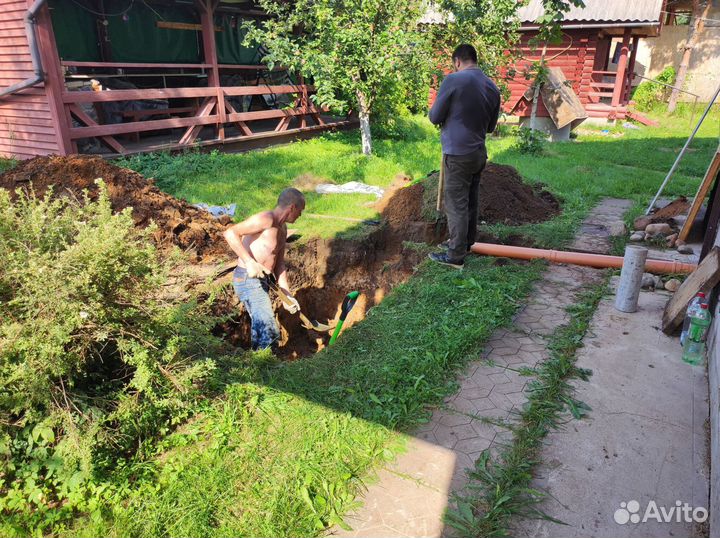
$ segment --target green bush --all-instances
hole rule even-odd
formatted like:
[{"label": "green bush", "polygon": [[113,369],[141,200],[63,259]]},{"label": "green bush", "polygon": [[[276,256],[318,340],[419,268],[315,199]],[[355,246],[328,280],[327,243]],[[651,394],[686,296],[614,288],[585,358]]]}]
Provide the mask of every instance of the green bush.
[{"label": "green bush", "polygon": [[658,83],[659,82],[670,85],[674,84],[676,76],[675,70],[672,66],[668,66],[657,76],[656,81],[644,81],[635,88],[632,98],[635,103],[635,108],[640,111],[650,111],[659,103],[666,101],[671,92],[670,88]]},{"label": "green bush", "polygon": [[13,201],[5,189],[0,189],[0,348],[0,520],[0,535],[43,533],[55,528],[76,511],[93,512],[105,490],[101,479],[125,458],[141,455],[151,442],[188,414],[192,403],[200,396],[200,389],[215,367],[208,354],[219,349],[219,341],[210,335],[212,319],[196,301],[179,305],[168,298],[166,262],[160,261],[148,237],[154,230],[136,230],[129,210],[114,215],[103,184],[97,202],[20,195]]},{"label": "green bush", "polygon": [[543,153],[547,140],[547,134],[540,130],[536,130],[526,127],[520,127],[517,133],[517,141],[513,147],[524,154],[539,155]]}]

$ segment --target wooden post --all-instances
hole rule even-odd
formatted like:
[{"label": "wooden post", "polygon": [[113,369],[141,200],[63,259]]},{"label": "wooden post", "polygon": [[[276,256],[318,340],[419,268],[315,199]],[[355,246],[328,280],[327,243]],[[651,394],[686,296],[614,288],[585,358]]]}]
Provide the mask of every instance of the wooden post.
[{"label": "wooden post", "polygon": [[[208,87],[220,88],[219,70],[215,37],[214,15],[215,3],[211,0],[197,0],[196,3],[200,11],[204,57],[203,62],[211,65],[208,75]],[[225,136],[224,128],[224,124],[220,123],[217,126],[219,140],[224,140]],[[224,110],[224,102],[217,101],[217,111]]]},{"label": "wooden post", "polygon": [[626,28],[623,35],[623,39],[621,47],[621,52],[618,64],[616,78],[612,97],[611,106],[614,108],[619,106],[625,89],[626,71],[628,59],[628,52],[631,28]]},{"label": "wooden post", "polygon": [[62,94],[65,86],[50,15],[47,3],[38,13],[37,27],[38,43],[43,70],[45,74],[44,87],[48,100],[49,107],[53,123],[57,126],[58,146],[61,155],[67,155],[71,153],[77,153],[77,146],[70,138],[69,129],[71,125],[69,113],[62,101]]},{"label": "wooden post", "polygon": [[630,56],[627,72],[627,81],[624,93],[621,100],[622,104],[627,104],[629,101],[632,88],[632,84],[634,79],[634,71],[637,53],[639,42],[640,36],[633,36],[632,49]]},{"label": "wooden post", "polygon": [[718,240],[718,226],[720,223],[720,193],[718,187],[720,184],[720,173],[718,173],[715,178],[714,186],[710,194],[705,222],[705,235],[699,261],[704,259]]}]

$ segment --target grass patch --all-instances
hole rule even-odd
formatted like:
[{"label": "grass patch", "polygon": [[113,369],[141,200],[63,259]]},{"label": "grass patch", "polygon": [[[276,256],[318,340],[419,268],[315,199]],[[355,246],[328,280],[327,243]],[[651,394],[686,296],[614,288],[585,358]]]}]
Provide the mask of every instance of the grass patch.
[{"label": "grass patch", "polygon": [[18,161],[15,159],[11,159],[0,157],[0,173],[4,172],[4,171],[8,170],[16,165]]},{"label": "grass patch", "polygon": [[[399,287],[351,331],[344,333],[335,346],[305,360],[280,364],[268,359],[247,379],[230,383],[221,398],[200,418],[169,439],[166,450],[152,461],[129,466],[127,472],[117,476],[123,485],[106,508],[106,518],[100,521],[85,519],[70,535],[136,536],[198,536],[205,535],[282,536],[312,536],[341,521],[341,514],[351,508],[369,470],[381,461],[392,458],[401,445],[398,433],[428,420],[428,406],[440,403],[444,396],[457,390],[453,374],[475,356],[494,330],[508,323],[545,265],[516,263],[496,268],[489,259],[472,258],[461,272],[425,262],[414,278]],[[239,366],[239,372],[245,376],[248,366]]]},{"label": "grass patch", "polygon": [[574,397],[575,389],[569,382],[574,379],[588,380],[592,372],[575,366],[577,349],[582,347],[582,342],[598,304],[607,291],[607,274],[602,283],[590,286],[579,295],[577,303],[566,309],[571,317],[570,322],[558,328],[549,338],[548,347],[550,358],[534,369],[525,369],[524,374],[535,376],[528,386],[528,400],[512,426],[513,440],[494,460],[489,449],[484,451],[469,474],[471,482],[466,493],[455,497],[455,507],[447,512],[445,521],[463,537],[487,537],[506,536],[510,518],[517,515],[534,518],[548,517],[535,507],[543,497],[542,493],[531,488],[532,472],[539,463],[539,453],[542,442],[548,432],[559,427],[564,413],[569,412],[578,420],[589,410],[588,406]]},{"label": "grass patch", "polygon": [[[374,197],[365,195],[317,195],[310,186],[317,182],[343,183],[354,180],[386,189],[398,173],[418,180],[439,167],[441,152],[437,130],[422,116],[402,118],[402,138],[378,136],[374,142],[374,154],[368,158],[359,152],[359,133],[352,131],[326,134],[314,139],[247,153],[192,152],[177,156],[162,153],[134,156],[117,162],[155,179],[160,188],[189,202],[216,205],[238,204],[237,220],[273,205],[280,190],[291,185],[306,185],[307,212],[323,215],[364,219],[375,218]],[[575,140],[550,144],[542,155],[530,156],[515,149],[515,136],[489,136],[487,144],[490,161],[515,166],[529,183],[541,183],[562,200],[563,213],[547,222],[522,226],[490,225],[486,231],[502,237],[518,233],[528,236],[543,248],[560,248],[569,242],[585,215],[603,197],[629,198],[635,202],[634,215],[643,211],[664,178],[691,130],[689,108],[684,107],[670,118],[660,110],[650,114],[661,122],[661,127],[624,128],[621,124],[613,126],[583,126]],[[717,146],[719,111],[714,109],[704,123],[664,194],[669,197],[683,195],[692,197]],[[357,235],[358,227],[346,220],[303,217],[294,226],[304,237],[315,236],[330,237],[340,234]],[[434,206],[435,188],[429,183],[427,207]]]}]

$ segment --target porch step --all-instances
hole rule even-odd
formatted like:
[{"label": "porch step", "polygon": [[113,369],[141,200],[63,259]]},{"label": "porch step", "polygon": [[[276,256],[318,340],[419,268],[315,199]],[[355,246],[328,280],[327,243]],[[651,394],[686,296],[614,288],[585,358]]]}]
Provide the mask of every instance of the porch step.
[{"label": "porch step", "polygon": [[614,83],[596,82],[591,82],[590,85],[596,88],[602,88],[613,89],[615,85]]},{"label": "porch step", "polygon": [[651,119],[635,111],[627,111],[627,117],[640,123],[647,126],[651,126],[655,127],[659,126],[659,122]]}]

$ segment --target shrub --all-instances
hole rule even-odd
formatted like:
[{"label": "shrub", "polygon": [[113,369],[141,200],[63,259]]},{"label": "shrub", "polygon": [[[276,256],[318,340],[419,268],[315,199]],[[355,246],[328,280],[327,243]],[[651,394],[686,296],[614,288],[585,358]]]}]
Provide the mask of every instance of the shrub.
[{"label": "shrub", "polygon": [[659,103],[666,101],[672,90],[668,87],[658,83],[659,82],[670,85],[674,84],[676,76],[675,70],[672,66],[668,66],[657,76],[656,81],[644,81],[635,88],[632,98],[635,103],[635,108],[640,111],[650,111]]},{"label": "shrub", "polygon": [[219,349],[219,341],[210,335],[212,320],[197,301],[179,305],[167,299],[167,264],[159,260],[149,239],[152,229],[136,230],[129,210],[114,215],[103,184],[97,202],[62,199],[19,194],[14,201],[5,189],[0,189],[0,323],[0,508],[4,522],[0,534],[9,534],[8,526],[18,534],[46,532],[72,515],[74,510],[92,511],[103,490],[98,480],[125,458],[142,452],[148,443],[189,413],[191,403],[198,398],[201,384],[215,368],[208,354]]},{"label": "shrub", "polygon": [[526,127],[520,127],[518,131],[517,138],[514,148],[525,154],[538,155],[542,154],[547,141],[547,134],[540,130],[536,130]]}]

